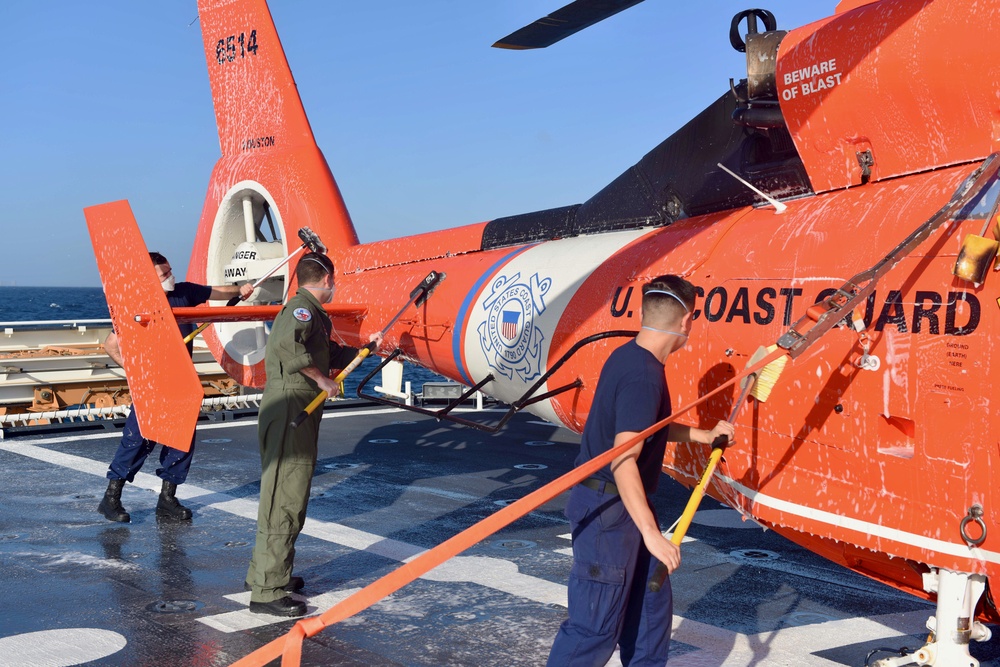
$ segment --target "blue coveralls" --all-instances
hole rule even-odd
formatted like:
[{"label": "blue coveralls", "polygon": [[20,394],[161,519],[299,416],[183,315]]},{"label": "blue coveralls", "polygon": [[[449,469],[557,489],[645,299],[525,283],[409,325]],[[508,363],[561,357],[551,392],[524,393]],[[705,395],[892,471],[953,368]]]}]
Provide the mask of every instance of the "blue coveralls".
[{"label": "blue coveralls", "polygon": [[[550,667],[583,666],[604,667],[618,644],[619,648],[623,666],[665,666],[668,657],[672,616],[672,594],[669,577],[657,593],[648,592],[647,584],[657,562],[647,551],[638,529],[617,494],[610,467],[600,469],[591,480],[596,489],[579,484],[571,490],[566,513],[571,522],[574,560],[568,584],[569,617],[560,627],[547,662]],[[670,399],[662,365],[651,353],[631,341],[614,351],[603,367],[584,432],[577,466],[612,448],[616,433],[640,431],[671,414]],[[637,461],[647,497],[656,490],[667,438],[666,429],[646,440]]]},{"label": "blue coveralls", "polygon": [[[140,431],[134,406],[125,422],[120,443],[107,473],[107,479],[125,479],[131,483],[149,455],[158,443],[144,438]],[[156,475],[168,482],[179,485],[186,480],[193,458],[195,438],[193,433],[191,445],[188,453],[162,445],[159,457],[161,467],[156,470]],[[176,283],[174,290],[166,294],[170,307],[191,307],[204,303],[211,296],[212,287],[186,282]],[[194,324],[181,324],[180,328],[182,336],[186,336],[196,328]],[[189,343],[188,348],[190,353],[193,345]]]}]

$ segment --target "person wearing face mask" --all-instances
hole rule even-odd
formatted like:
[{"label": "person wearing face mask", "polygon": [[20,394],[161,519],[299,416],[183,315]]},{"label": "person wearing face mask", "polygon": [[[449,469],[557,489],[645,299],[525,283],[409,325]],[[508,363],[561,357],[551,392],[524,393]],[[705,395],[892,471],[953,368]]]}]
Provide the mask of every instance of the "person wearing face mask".
[{"label": "person wearing face mask", "polygon": [[[107,473],[108,486],[97,510],[110,521],[130,523],[130,516],[121,503],[121,493],[126,481],[131,482],[157,444],[143,437],[139,428],[136,411],[133,407],[126,421],[118,448]],[[252,284],[208,286],[187,282],[177,283],[168,260],[161,253],[151,252],[149,255],[171,307],[195,307],[209,300],[228,300],[236,296],[247,299],[254,290]],[[181,505],[175,496],[176,487],[186,480],[194,453],[194,434],[188,453],[162,445],[159,458],[161,466],[155,472],[162,480],[162,487],[155,512],[158,517],[174,520],[190,520],[192,516],[190,509]],[[123,366],[117,335],[113,331],[104,342],[105,351],[116,364]],[[180,324],[181,335],[186,336],[195,329],[195,324]],[[188,342],[188,351],[192,351],[194,343]]]},{"label": "person wearing face mask", "polygon": [[[331,378],[331,371],[346,367],[356,356],[358,349],[339,345],[331,340],[332,324],[322,305],[332,301],[334,289],[334,265],[326,255],[307,252],[295,267],[299,290],[285,304],[274,321],[267,342],[265,358],[266,381],[258,419],[258,434],[261,457],[261,483],[256,540],[244,585],[251,593],[250,612],[292,617],[305,615],[306,605],[287,594],[304,588],[303,578],[292,575],[296,541],[304,523],[317,456],[318,432],[323,410],[316,410],[296,428],[290,424],[320,391],[326,391],[332,399],[339,393],[339,387]],[[382,333],[374,333],[369,339],[381,343]]]},{"label": "person wearing face mask", "polygon": [[[649,499],[658,486],[667,441],[711,444],[720,434],[731,441],[735,430],[729,422],[719,421],[711,431],[673,423],[639,442],[571,490],[566,509],[572,528],[573,563],[568,582],[568,618],[560,627],[549,656],[548,666],[605,665],[618,644],[622,665],[661,667],[667,663],[672,617],[672,594],[669,577],[657,593],[650,592],[646,583],[660,560],[670,573],[680,565],[680,549],[662,535]],[[612,351],[601,372],[583,433],[576,467],[625,442],[672,413],[664,366],[668,356],[684,347],[691,331],[696,288],[688,281],[674,274],[656,277],[642,287],[641,327],[635,339]]]}]

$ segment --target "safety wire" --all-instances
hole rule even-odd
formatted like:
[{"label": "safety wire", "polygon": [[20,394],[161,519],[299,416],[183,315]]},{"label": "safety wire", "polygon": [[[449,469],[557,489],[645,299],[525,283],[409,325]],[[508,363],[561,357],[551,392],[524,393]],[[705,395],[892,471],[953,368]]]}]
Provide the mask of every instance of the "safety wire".
[{"label": "safety wire", "polygon": [[748,376],[759,372],[770,363],[785,355],[786,351],[779,348],[768,354],[758,362],[695,401],[684,406],[666,418],[652,425],[624,443],[603,453],[482,520],[435,547],[421,554],[346,598],[322,614],[300,620],[285,635],[274,640],[234,663],[231,667],[262,667],[280,656],[282,667],[296,667],[300,665],[303,639],[317,634],[327,627],[361,612],[450,559],[532,511],[591,475],[640,442],[674,422],[679,417]]}]

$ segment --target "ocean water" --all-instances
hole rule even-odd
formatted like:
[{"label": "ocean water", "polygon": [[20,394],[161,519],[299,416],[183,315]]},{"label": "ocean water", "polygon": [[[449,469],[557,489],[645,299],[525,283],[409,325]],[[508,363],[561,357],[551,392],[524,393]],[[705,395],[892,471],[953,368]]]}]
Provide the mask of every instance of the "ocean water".
[{"label": "ocean water", "polygon": [[[0,324],[14,322],[37,321],[72,321],[96,319],[110,319],[103,289],[98,287],[36,287],[0,286]],[[420,392],[423,382],[435,382],[446,381],[441,376],[413,364],[407,363],[404,367],[403,382],[410,381],[414,392]],[[347,397],[353,397],[359,382],[381,362],[379,358],[367,358],[345,381],[345,389]],[[375,375],[366,388],[366,393],[375,394],[373,387],[380,384],[381,377]]]},{"label": "ocean water", "polygon": [[41,321],[91,319],[109,319],[109,314],[102,287],[22,287],[0,286],[0,322]]}]

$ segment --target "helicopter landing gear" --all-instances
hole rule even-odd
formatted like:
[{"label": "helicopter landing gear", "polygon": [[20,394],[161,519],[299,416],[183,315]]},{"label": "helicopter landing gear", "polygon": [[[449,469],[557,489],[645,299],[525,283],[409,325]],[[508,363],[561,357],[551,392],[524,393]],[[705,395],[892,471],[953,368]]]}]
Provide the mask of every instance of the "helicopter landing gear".
[{"label": "helicopter landing gear", "polygon": [[984,575],[963,573],[940,569],[924,574],[924,586],[927,591],[937,593],[937,605],[936,616],[928,618],[927,627],[931,633],[928,643],[913,653],[905,656],[880,660],[874,663],[875,667],[902,667],[907,665],[934,666],[979,667],[979,662],[969,654],[969,640],[982,642],[991,639],[991,632],[987,627],[975,620],[975,607],[985,589],[986,579]]}]

